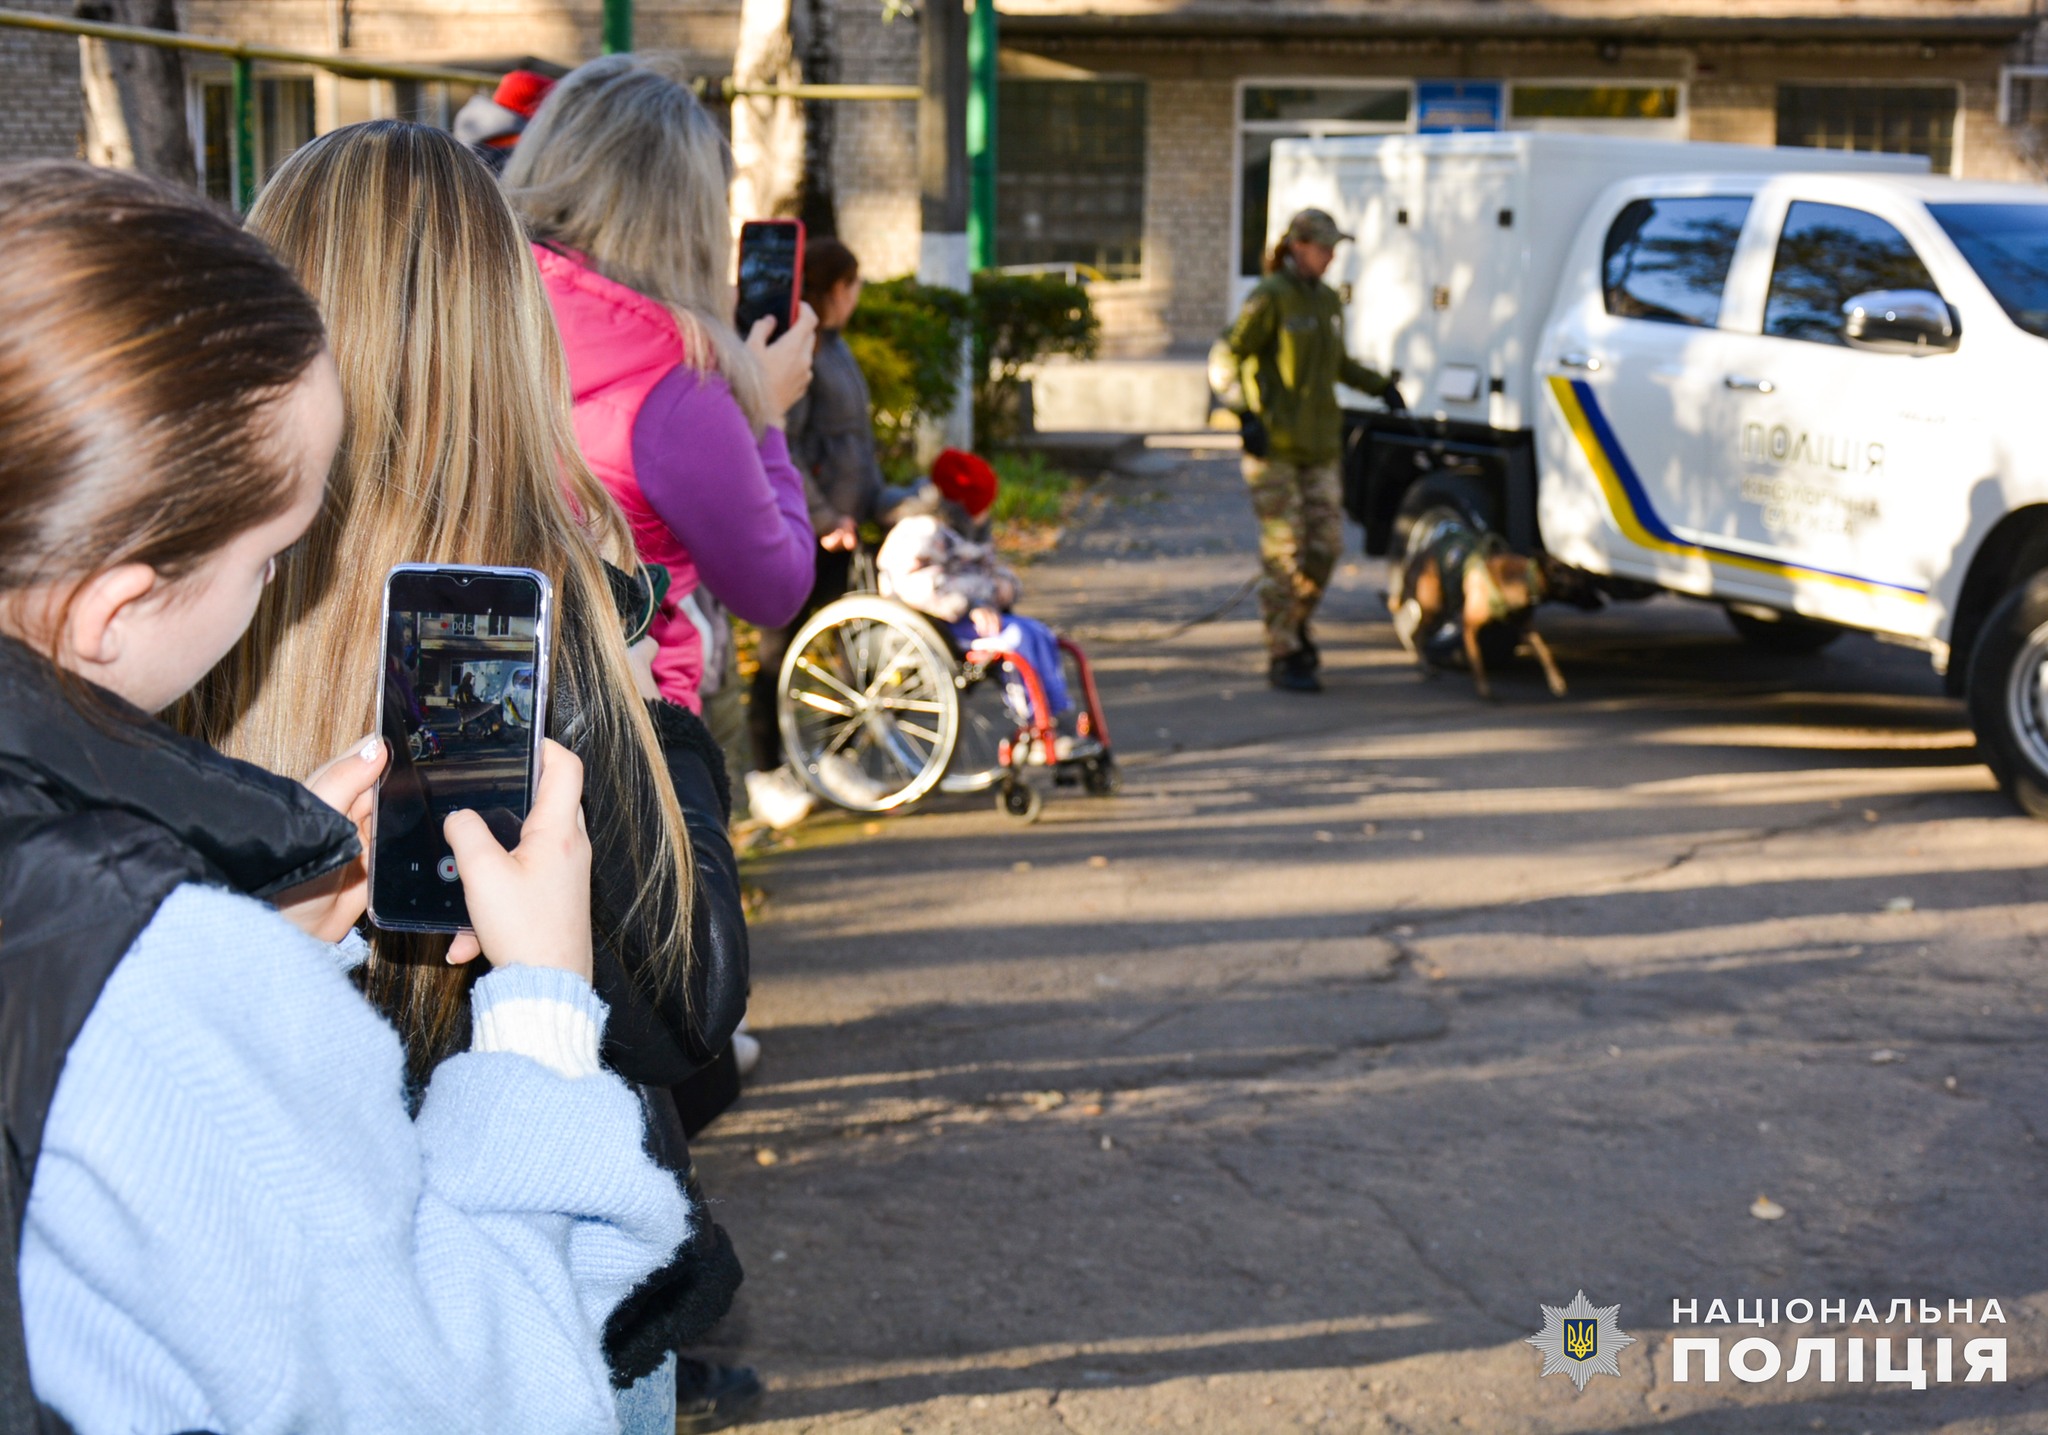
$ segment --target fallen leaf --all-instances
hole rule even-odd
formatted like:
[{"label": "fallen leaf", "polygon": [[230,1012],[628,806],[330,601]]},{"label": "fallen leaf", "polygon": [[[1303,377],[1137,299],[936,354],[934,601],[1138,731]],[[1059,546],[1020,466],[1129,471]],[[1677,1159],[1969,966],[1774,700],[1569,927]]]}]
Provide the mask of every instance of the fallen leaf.
[{"label": "fallen leaf", "polygon": [[1758,1219],[1768,1221],[1775,1221],[1783,1218],[1787,1213],[1783,1207],[1766,1196],[1761,1193],[1749,1208],[1750,1215]]},{"label": "fallen leaf", "polygon": [[1875,809],[1865,809],[1862,814],[1863,820],[1869,823],[1877,823],[1880,819],[1880,815]]},{"label": "fallen leaf", "polygon": [[1325,830],[1318,830],[1313,833],[1313,840],[1320,843],[1329,843],[1335,840],[1333,833]]},{"label": "fallen leaf", "polygon": [[1012,863],[1012,871],[1020,873],[1032,871],[1033,864],[1027,860],[1020,860]]},{"label": "fallen leaf", "polygon": [[1099,1103],[1088,1103],[1080,1108],[1081,1114],[1088,1117],[1100,1117],[1104,1112],[1104,1106]]},{"label": "fallen leaf", "polygon": [[1100,1139],[1099,1146],[1102,1151],[1107,1152],[1114,1149],[1114,1143],[1112,1137],[1105,1133]]},{"label": "fallen leaf", "polygon": [[879,834],[882,830],[882,824],[878,822],[868,822],[863,825],[862,830],[865,835],[874,835]]},{"label": "fallen leaf", "polygon": [[1871,1064],[1883,1065],[1902,1062],[1906,1059],[1901,1053],[1889,1048],[1883,1048],[1872,1053],[1870,1057]]},{"label": "fallen leaf", "polygon": [[1109,864],[1109,857],[1098,854],[1090,856],[1087,860],[1087,865],[1092,868],[1106,868]]},{"label": "fallen leaf", "polygon": [[754,1158],[757,1164],[764,1167],[775,1166],[781,1159],[773,1149],[764,1147],[756,1150]]},{"label": "fallen leaf", "polygon": [[1915,900],[1909,896],[1895,896],[1884,903],[1881,910],[1887,913],[1899,914],[1915,911]]}]

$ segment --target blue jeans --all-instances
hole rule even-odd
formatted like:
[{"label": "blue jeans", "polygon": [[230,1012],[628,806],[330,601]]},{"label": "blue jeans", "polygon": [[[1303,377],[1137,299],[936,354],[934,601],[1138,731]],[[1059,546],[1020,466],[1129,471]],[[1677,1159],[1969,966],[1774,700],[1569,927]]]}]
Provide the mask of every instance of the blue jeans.
[{"label": "blue jeans", "polygon": [[677,1355],[671,1351],[661,1366],[641,1378],[625,1390],[614,1392],[620,1426],[620,1435],[674,1435],[677,1417]]}]

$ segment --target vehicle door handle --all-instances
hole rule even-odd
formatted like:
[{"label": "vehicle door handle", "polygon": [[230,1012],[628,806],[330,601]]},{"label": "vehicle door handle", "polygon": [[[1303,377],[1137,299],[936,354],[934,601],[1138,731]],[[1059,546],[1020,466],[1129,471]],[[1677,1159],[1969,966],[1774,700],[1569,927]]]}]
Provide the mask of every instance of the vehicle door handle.
[{"label": "vehicle door handle", "polygon": [[1724,377],[1724,386],[1730,390],[1743,391],[1751,391],[1767,395],[1775,392],[1776,385],[1768,378],[1757,378],[1731,374]]},{"label": "vehicle door handle", "polygon": [[1597,357],[1577,351],[1560,354],[1555,362],[1562,368],[1581,369],[1591,372],[1599,371],[1602,367],[1602,361]]}]

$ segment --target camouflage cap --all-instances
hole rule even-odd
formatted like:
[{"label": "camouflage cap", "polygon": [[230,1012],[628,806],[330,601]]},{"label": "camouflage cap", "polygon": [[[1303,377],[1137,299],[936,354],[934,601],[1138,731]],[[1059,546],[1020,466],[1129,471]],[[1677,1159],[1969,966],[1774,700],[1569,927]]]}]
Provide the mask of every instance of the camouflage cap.
[{"label": "camouflage cap", "polygon": [[1290,221],[1285,236],[1286,240],[1313,243],[1333,247],[1340,242],[1353,239],[1353,235],[1343,232],[1328,213],[1319,209],[1310,208],[1297,212]]}]

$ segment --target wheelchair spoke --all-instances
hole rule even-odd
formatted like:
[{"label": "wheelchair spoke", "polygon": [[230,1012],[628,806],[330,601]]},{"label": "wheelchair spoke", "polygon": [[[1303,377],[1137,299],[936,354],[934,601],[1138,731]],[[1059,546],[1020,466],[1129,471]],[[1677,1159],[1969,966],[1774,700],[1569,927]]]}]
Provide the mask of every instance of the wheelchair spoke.
[{"label": "wheelchair spoke", "polygon": [[820,751],[820,757],[830,756],[839,752],[849,740],[863,730],[865,725],[859,718],[852,718],[839,725],[831,740]]},{"label": "wheelchair spoke", "polygon": [[855,686],[845,689],[847,697],[858,700],[858,688],[865,685],[866,664],[860,654],[866,651],[872,624],[861,625],[857,650],[849,635],[856,625],[848,624],[835,630],[834,635],[846,660],[847,671]]},{"label": "wheelchair spoke", "polygon": [[841,681],[830,672],[813,661],[807,655],[799,658],[797,666],[803,672],[832,688],[850,705],[844,710],[850,714],[863,702],[859,692]]},{"label": "wheelchair spoke", "polygon": [[790,695],[792,700],[822,712],[843,718],[851,719],[857,716],[855,709],[826,694],[810,690],[792,690]]},{"label": "wheelchair spoke", "polygon": [[882,687],[900,668],[906,655],[916,657],[916,645],[908,636],[892,633],[898,640],[898,645],[892,652],[887,663],[878,670],[872,680],[865,685],[864,696],[874,700]]},{"label": "wheelchair spoke", "polygon": [[898,729],[914,734],[936,747],[940,739],[939,733],[902,719],[898,719],[895,724]]},{"label": "wheelchair spoke", "polygon": [[876,704],[883,708],[896,711],[914,711],[937,715],[943,713],[944,707],[940,703],[926,699],[895,697],[879,697]]}]

